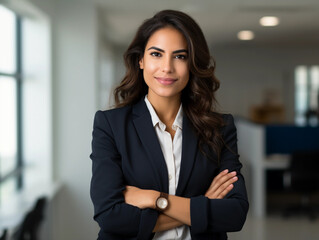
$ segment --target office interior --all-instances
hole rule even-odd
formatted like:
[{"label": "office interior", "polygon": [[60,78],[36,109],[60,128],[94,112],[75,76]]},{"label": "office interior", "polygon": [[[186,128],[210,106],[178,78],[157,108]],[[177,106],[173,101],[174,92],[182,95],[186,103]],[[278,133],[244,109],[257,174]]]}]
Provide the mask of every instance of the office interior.
[{"label": "office interior", "polygon": [[[234,114],[238,133],[238,145],[250,201],[250,209],[246,224],[241,232],[230,233],[229,238],[234,240],[249,239],[319,239],[318,219],[309,218],[308,213],[285,216],[286,207],[303,201],[303,193],[294,192],[286,185],[292,154],[297,150],[315,151],[319,149],[318,119],[319,65],[319,22],[317,18],[319,11],[319,2],[314,0],[258,0],[201,1],[181,0],[167,1],[125,0],[0,0],[0,5],[21,17],[21,61],[22,77],[21,112],[18,118],[21,128],[22,167],[15,171],[23,173],[19,179],[21,186],[17,192],[15,174],[7,178],[0,175],[0,236],[6,228],[11,235],[21,223],[28,212],[34,208],[37,199],[44,196],[46,200],[43,219],[38,231],[39,239],[55,240],[96,239],[99,227],[93,220],[93,207],[89,195],[91,168],[90,160],[93,118],[97,109],[109,109],[113,104],[111,91],[120,81],[125,71],[122,56],[140,23],[160,10],[169,8],[184,11],[194,17],[202,28],[216,63],[216,75],[222,84],[217,94],[220,112]],[[261,27],[259,20],[266,15],[279,17],[279,26]],[[318,187],[311,194],[308,204],[317,208],[319,201]],[[239,31],[249,30],[248,35],[252,40],[239,40]],[[0,72],[0,81],[9,76]],[[278,140],[283,131],[286,141]],[[0,39],[3,34],[0,28]]]}]

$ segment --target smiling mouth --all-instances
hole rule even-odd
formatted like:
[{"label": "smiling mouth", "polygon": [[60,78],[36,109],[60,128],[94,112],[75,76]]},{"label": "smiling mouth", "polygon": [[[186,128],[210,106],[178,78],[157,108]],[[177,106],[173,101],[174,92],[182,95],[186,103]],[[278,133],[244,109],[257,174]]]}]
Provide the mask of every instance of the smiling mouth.
[{"label": "smiling mouth", "polygon": [[177,81],[177,79],[173,78],[169,78],[155,77],[155,79],[159,82],[164,85],[170,85]]}]

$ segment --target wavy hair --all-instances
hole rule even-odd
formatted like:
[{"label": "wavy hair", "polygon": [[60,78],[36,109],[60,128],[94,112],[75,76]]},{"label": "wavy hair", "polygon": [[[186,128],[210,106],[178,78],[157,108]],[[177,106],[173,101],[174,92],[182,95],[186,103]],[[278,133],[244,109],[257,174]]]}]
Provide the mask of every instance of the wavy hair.
[{"label": "wavy hair", "polygon": [[187,41],[188,53],[188,64],[190,72],[190,77],[187,86],[183,89],[181,98],[184,112],[192,124],[194,130],[199,140],[198,142],[201,152],[209,158],[213,157],[205,151],[205,145],[216,153],[217,157],[216,161],[220,164],[220,156],[221,150],[224,145],[222,137],[221,129],[224,125],[223,118],[216,110],[217,101],[214,94],[221,84],[215,76],[215,62],[210,55],[208,46],[202,31],[197,23],[189,16],[183,12],[172,10],[163,10],[154,15],[152,18],[145,20],[138,30],[133,40],[124,54],[124,59],[126,67],[126,73],[120,85],[114,90],[115,106],[120,107],[134,104],[147,94],[148,88],[143,77],[143,72],[139,67],[139,60],[143,57],[145,48],[149,38],[155,31],[168,26],[173,27],[182,33]]}]

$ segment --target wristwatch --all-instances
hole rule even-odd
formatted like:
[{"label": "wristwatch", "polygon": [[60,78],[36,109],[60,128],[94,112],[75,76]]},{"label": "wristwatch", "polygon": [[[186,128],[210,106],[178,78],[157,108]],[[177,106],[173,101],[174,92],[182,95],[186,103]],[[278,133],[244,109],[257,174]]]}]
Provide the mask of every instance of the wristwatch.
[{"label": "wristwatch", "polygon": [[156,210],[160,211],[164,211],[166,208],[167,210],[168,204],[169,206],[168,201],[168,194],[163,192],[161,192],[159,197],[157,199],[155,203],[156,207]]}]

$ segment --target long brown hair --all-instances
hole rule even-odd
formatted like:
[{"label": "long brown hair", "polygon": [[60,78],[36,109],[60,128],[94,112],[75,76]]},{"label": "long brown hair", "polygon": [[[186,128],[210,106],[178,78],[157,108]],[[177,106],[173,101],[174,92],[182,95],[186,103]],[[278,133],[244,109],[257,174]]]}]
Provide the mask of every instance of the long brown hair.
[{"label": "long brown hair", "polygon": [[156,31],[162,28],[169,26],[173,27],[182,33],[187,41],[189,58],[188,56],[188,62],[190,73],[190,78],[188,84],[182,92],[182,96],[183,110],[190,121],[199,139],[199,146],[201,150],[207,157],[211,156],[205,152],[203,146],[206,145],[216,153],[218,159],[214,159],[219,162],[221,150],[223,146],[223,142],[221,130],[224,123],[221,115],[216,112],[216,104],[215,91],[219,88],[220,84],[214,73],[215,69],[215,61],[211,58],[206,40],[198,24],[189,16],[183,12],[172,10],[163,10],[154,15],[154,17],[146,20],[139,28],[133,40],[124,55],[124,59],[126,67],[126,73],[120,85],[114,90],[114,94],[116,107],[121,107],[137,103],[143,97],[147,94],[148,88],[144,80],[142,71],[139,67],[139,60],[143,57],[145,48],[149,38]]}]

